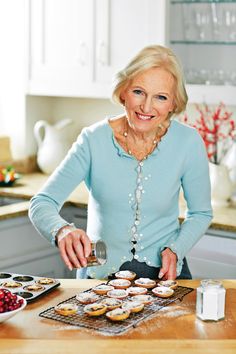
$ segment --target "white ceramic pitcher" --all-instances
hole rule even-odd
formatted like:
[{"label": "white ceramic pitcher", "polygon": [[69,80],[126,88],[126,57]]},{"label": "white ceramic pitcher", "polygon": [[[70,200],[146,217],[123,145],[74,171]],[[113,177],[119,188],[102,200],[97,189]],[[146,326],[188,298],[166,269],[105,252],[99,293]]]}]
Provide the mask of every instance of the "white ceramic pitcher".
[{"label": "white ceramic pitcher", "polygon": [[60,121],[53,125],[49,124],[47,121],[41,120],[37,122],[34,127],[34,134],[38,145],[37,162],[39,167],[41,171],[47,174],[51,174],[54,170],[59,164],[65,156],[71,145],[67,136],[68,135],[67,126],[71,124],[73,120],[67,118]]},{"label": "white ceramic pitcher", "polygon": [[212,204],[213,206],[222,207],[228,206],[232,192],[232,183],[229,176],[229,171],[226,165],[218,165],[211,163],[209,163],[209,167],[211,184],[211,196]]}]

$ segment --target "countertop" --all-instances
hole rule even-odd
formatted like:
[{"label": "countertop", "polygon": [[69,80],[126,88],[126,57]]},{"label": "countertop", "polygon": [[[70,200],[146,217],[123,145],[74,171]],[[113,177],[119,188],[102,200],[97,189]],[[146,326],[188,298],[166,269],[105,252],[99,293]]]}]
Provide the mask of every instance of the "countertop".
[{"label": "countertop", "polygon": [[[88,329],[84,329],[69,325],[50,319],[39,317],[39,313],[73,296],[82,291],[98,284],[99,280],[61,280],[61,286],[34,302],[28,304],[24,310],[0,325],[0,354],[55,354],[87,353],[92,354],[116,354],[120,353],[127,354],[133,353],[137,354],[146,353],[152,354],[156,353],[165,354],[178,353],[185,354],[216,353],[227,354],[236,352],[236,280],[222,280],[226,290],[226,298],[225,319],[217,322],[204,322],[197,318],[195,313],[196,295],[195,290],[185,296],[181,302],[172,303],[158,312],[151,318],[139,323],[137,327],[119,335],[105,335]],[[195,288],[199,285],[199,280],[180,280],[179,285]]]},{"label": "countertop", "polygon": [[[44,174],[40,173],[24,174],[22,178],[17,183],[11,187],[6,188],[0,187],[0,196],[10,196],[27,199],[25,201],[17,204],[1,207],[0,208],[0,220],[6,219],[18,216],[27,215],[29,203],[29,199],[36,193],[38,192],[40,188],[45,182],[48,178],[48,176]],[[232,232],[236,232],[236,207],[231,206],[227,207],[214,208],[214,217],[210,227],[214,229]],[[84,183],[81,183],[71,194],[68,199],[68,203],[72,203],[72,204],[83,208],[87,207],[88,199],[88,192]],[[184,220],[184,214],[186,209],[184,200],[180,197],[180,220]]]}]

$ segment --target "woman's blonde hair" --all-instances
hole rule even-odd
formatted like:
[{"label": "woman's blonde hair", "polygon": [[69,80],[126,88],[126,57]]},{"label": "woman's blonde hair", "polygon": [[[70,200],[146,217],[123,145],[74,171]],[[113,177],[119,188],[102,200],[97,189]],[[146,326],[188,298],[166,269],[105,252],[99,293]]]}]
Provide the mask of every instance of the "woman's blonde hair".
[{"label": "woman's blonde hair", "polygon": [[114,83],[114,87],[112,95],[112,100],[117,103],[124,105],[124,102],[121,97],[121,93],[126,89],[132,79],[139,74],[151,68],[162,68],[171,73],[174,78],[175,82],[174,103],[174,109],[170,116],[173,114],[179,114],[185,110],[188,99],[185,87],[183,74],[181,66],[177,58],[171,49],[163,46],[157,45],[152,45],[144,48],[137,54],[125,68],[117,73],[115,77]]}]

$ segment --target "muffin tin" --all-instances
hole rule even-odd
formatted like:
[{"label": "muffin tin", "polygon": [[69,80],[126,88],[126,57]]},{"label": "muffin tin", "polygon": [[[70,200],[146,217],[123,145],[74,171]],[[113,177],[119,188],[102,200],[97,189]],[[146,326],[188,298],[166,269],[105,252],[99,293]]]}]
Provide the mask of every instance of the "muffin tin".
[{"label": "muffin tin", "polygon": [[50,291],[51,291],[60,285],[60,282],[57,280],[52,278],[35,276],[31,275],[26,275],[14,273],[6,272],[0,272],[0,288],[4,288],[9,290],[14,293],[26,299],[27,303],[31,302],[37,299],[42,296],[46,295]]}]

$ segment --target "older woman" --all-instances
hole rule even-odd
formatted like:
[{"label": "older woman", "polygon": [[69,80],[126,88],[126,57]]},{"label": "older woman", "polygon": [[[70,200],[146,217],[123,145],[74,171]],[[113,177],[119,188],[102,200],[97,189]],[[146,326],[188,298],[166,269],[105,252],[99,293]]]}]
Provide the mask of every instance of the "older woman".
[{"label": "older woman", "polygon": [[[87,268],[87,276],[94,278],[107,278],[119,270],[126,269],[135,271],[138,276],[163,279],[192,278],[185,257],[188,252],[204,233],[209,225],[212,217],[210,198],[210,188],[207,156],[203,141],[197,131],[171,118],[185,110],[187,99],[181,68],[176,57],[170,49],[157,45],[144,48],[124,69],[118,73],[113,95],[113,99],[124,107],[124,113],[118,117],[105,119],[89,127],[84,128],[64,160],[51,176],[40,192],[32,199],[29,215],[37,230],[54,244],[57,243],[63,260],[69,269],[86,267],[86,259],[91,251],[90,241],[101,238],[107,244],[108,256],[107,263],[101,266]],[[81,181],[85,181],[89,192],[87,232],[69,223],[60,217],[59,212],[64,202],[71,192]],[[178,220],[179,212],[178,203],[181,186],[188,206],[185,221],[180,225]]]}]

